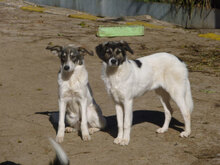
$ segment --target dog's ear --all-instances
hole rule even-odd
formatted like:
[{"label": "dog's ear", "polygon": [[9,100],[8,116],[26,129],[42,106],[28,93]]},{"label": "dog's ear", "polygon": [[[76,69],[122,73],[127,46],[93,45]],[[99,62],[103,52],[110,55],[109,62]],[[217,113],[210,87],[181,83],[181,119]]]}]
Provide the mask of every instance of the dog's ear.
[{"label": "dog's ear", "polygon": [[60,57],[61,53],[63,49],[63,47],[61,46],[55,45],[57,46],[50,46],[50,45],[45,48],[49,50],[54,54],[54,55]]},{"label": "dog's ear", "polygon": [[92,56],[94,55],[93,51],[87,50],[87,49],[83,47],[79,47],[78,50],[79,51],[81,55],[85,56],[87,54],[91,56]]},{"label": "dog's ear", "polygon": [[134,54],[133,50],[130,48],[129,44],[125,41],[121,40],[120,43],[120,45],[121,43],[123,48],[125,48],[123,49],[131,53],[132,54]]},{"label": "dog's ear", "polygon": [[104,48],[106,43],[102,43],[104,44],[98,44],[100,45],[96,46],[96,53],[100,59],[104,61],[104,56],[105,52]]}]

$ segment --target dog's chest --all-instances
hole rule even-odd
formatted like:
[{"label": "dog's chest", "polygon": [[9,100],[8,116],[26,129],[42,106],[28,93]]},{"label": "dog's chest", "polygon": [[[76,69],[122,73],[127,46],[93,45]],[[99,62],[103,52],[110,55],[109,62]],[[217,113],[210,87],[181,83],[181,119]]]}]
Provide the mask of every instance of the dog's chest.
[{"label": "dog's chest", "polygon": [[124,96],[121,91],[116,88],[111,88],[110,92],[111,90],[111,94],[116,102],[119,102],[124,99]]},{"label": "dog's chest", "polygon": [[118,102],[122,101],[123,99],[124,101],[125,95],[124,97],[125,92],[124,94],[124,88],[122,84],[114,80],[110,80],[108,85],[108,89],[110,92],[110,93],[115,101]]},{"label": "dog's chest", "polygon": [[82,89],[83,91],[82,87],[79,82],[65,81],[67,82],[62,82],[62,84],[60,84],[60,96],[64,98],[74,99],[81,98],[82,96],[82,92],[83,94]]}]

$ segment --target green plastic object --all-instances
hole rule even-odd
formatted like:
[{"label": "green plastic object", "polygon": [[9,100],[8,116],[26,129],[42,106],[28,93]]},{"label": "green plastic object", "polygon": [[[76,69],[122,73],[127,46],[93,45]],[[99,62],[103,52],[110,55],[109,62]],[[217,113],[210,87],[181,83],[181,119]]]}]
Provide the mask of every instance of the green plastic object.
[{"label": "green plastic object", "polygon": [[98,30],[97,36],[102,37],[110,37],[127,36],[143,36],[144,34],[144,26],[117,26],[113,27],[99,27]]}]

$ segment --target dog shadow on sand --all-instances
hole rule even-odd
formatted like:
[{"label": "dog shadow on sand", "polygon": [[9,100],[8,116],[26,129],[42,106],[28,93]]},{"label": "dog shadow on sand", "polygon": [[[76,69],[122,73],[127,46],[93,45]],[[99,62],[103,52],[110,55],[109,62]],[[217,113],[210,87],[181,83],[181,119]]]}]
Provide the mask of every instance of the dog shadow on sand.
[{"label": "dog shadow on sand", "polygon": [[[162,127],[165,119],[164,112],[157,111],[151,110],[135,110],[133,113],[133,125],[134,125],[147,122],[147,123],[151,123],[156,125],[160,127]],[[105,117],[107,121],[107,127],[102,131],[108,133],[113,137],[115,138],[117,135],[118,130],[117,125],[116,115],[111,115],[113,116],[105,116]],[[57,132],[58,129],[59,113],[58,111],[47,111],[43,112],[37,112],[34,114],[39,114],[49,116],[49,120],[53,126],[56,132]],[[179,132],[182,132],[184,124],[173,117],[172,118],[169,127]],[[65,123],[66,125],[68,124],[66,123]]]},{"label": "dog shadow on sand", "polygon": [[[46,111],[44,112],[35,112],[35,114],[46,115],[44,116],[49,116],[49,120],[54,128],[57,134],[58,129],[59,115],[59,111]],[[65,122],[66,127],[67,125],[66,120]]]},{"label": "dog shadow on sand", "polygon": [[[147,122],[147,123],[151,123],[156,125],[160,127],[162,127],[165,119],[164,112],[157,111],[153,110],[135,110],[133,113],[133,121],[132,125],[134,125]],[[107,132],[113,137],[116,138],[117,136],[117,132],[118,132],[116,116],[114,115],[112,116],[110,116],[106,117],[107,121],[108,124],[106,129],[104,130]],[[169,127],[179,132],[181,132],[184,130],[181,128],[179,128],[184,126],[184,124],[173,117],[172,118]]]}]

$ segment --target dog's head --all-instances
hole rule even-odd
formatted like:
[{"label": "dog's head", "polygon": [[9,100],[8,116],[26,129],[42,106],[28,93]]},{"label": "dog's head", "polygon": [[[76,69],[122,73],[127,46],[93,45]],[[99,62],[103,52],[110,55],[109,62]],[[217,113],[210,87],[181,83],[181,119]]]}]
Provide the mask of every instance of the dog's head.
[{"label": "dog's head", "polygon": [[84,57],[86,54],[93,55],[93,52],[86,49],[82,47],[74,45],[62,46],[58,46],[58,45],[56,46],[47,46],[46,49],[51,50],[53,54],[54,54],[60,58],[62,69],[67,72],[70,72],[74,70],[77,65],[83,65],[84,59]]},{"label": "dog's head", "polygon": [[123,41],[116,42],[114,41],[108,41],[110,42],[105,42],[101,44],[99,44],[96,48],[96,52],[99,58],[103,61],[109,66],[117,67],[118,66],[122,64],[126,59],[126,53],[127,51],[133,54],[133,50],[130,47],[127,42]]}]

